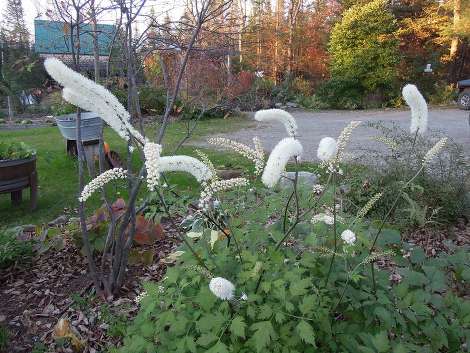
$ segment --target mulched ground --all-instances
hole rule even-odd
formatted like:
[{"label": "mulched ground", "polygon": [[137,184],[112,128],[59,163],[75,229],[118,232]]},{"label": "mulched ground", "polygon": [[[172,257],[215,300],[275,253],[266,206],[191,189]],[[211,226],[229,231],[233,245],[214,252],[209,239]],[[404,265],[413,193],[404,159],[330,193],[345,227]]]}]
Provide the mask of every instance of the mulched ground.
[{"label": "mulched ground", "polygon": [[119,297],[111,303],[106,303],[91,296],[92,284],[87,274],[86,262],[70,239],[65,238],[65,247],[61,250],[52,250],[34,259],[31,263],[0,271],[0,324],[6,326],[9,332],[9,346],[4,353],[30,353],[37,342],[43,342],[52,352],[72,352],[71,348],[56,346],[53,337],[53,330],[60,318],[68,319],[72,327],[86,343],[84,353],[99,353],[109,344],[117,343],[116,339],[107,335],[108,324],[104,318],[100,317],[103,305],[107,304],[114,315],[124,315],[130,318],[134,316],[138,309],[134,301],[135,297],[141,292],[141,282],[147,280],[159,281],[166,270],[166,265],[160,261],[177,248],[178,242],[175,231],[169,224],[162,223],[166,235],[151,246],[146,246],[146,250],[152,249],[155,255],[153,265],[147,266],[141,264],[129,266],[127,280]]}]

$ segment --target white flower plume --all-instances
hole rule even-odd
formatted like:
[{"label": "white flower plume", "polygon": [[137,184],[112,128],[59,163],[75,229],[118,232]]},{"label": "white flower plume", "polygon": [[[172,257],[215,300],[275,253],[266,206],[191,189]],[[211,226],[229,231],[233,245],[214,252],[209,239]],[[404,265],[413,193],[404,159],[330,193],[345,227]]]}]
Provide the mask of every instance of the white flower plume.
[{"label": "white flower plume", "polygon": [[209,180],[213,178],[213,173],[209,167],[198,159],[189,156],[183,155],[177,155],[175,156],[168,156],[160,157],[159,163],[159,169],[160,173],[167,172],[173,172],[177,171],[186,172],[192,174],[196,178],[198,182],[201,182]]},{"label": "white flower plume", "polygon": [[256,149],[254,149],[242,143],[225,138],[218,137],[208,139],[208,143],[213,145],[231,149],[248,159],[255,163],[255,175],[259,175],[263,169],[264,165],[264,152],[262,148],[260,140],[256,136],[253,140]]},{"label": "white flower plume", "polygon": [[330,137],[326,137],[322,138],[319,144],[317,152],[317,156],[320,160],[325,162],[330,160],[334,158],[336,156],[337,150],[337,144],[335,139]]},{"label": "white flower plume", "polygon": [[423,159],[423,165],[425,165],[429,164],[434,157],[440,153],[440,152],[447,142],[447,137],[443,137],[445,138],[440,139],[425,155]]},{"label": "white flower plume", "polygon": [[402,91],[402,95],[405,101],[411,110],[411,117],[410,132],[413,134],[417,132],[422,135],[426,132],[427,128],[428,118],[428,107],[426,102],[424,98],[415,85],[408,84],[403,87]]},{"label": "white flower plume", "polygon": [[141,134],[130,124],[130,115],[114,95],[104,87],[85,77],[69,68],[59,60],[55,58],[47,58],[44,64],[47,72],[60,84],[64,87],[63,94],[63,98],[67,101],[85,110],[92,111],[96,113],[112,128],[123,138],[128,141],[131,135],[137,140],[143,144],[145,140]]},{"label": "white flower plume", "polygon": [[104,186],[112,180],[123,179],[127,177],[127,171],[121,168],[115,168],[106,171],[99,175],[87,184],[83,189],[79,198],[79,202],[85,202],[93,193],[99,189]]},{"label": "white flower plume", "polygon": [[154,191],[158,185],[159,181],[160,174],[159,167],[159,162],[161,150],[162,149],[161,145],[147,141],[145,144],[143,149],[145,158],[145,164],[147,172],[147,186],[150,191]]},{"label": "white flower plume", "polygon": [[231,282],[224,278],[220,277],[214,277],[216,278],[212,278],[209,284],[209,288],[214,295],[219,298],[223,300],[230,300],[234,298],[235,285],[231,283]]},{"label": "white flower plume", "polygon": [[355,233],[348,229],[345,229],[341,234],[341,238],[345,243],[349,245],[353,245],[355,242],[356,241],[356,237]]},{"label": "white flower plume", "polygon": [[298,127],[295,118],[288,112],[281,109],[268,109],[266,110],[260,110],[255,113],[255,120],[262,122],[277,121],[283,123],[289,136],[294,138],[297,134]]},{"label": "white flower plume", "polygon": [[239,178],[234,178],[226,180],[214,180],[210,183],[205,183],[204,187],[201,193],[199,204],[199,208],[206,208],[213,197],[214,194],[219,192],[224,191],[238,187],[246,186],[250,183],[246,178],[238,177]]},{"label": "white flower plume", "polygon": [[343,160],[344,152],[352,134],[353,130],[361,124],[361,121],[351,121],[342,131],[339,136],[337,140],[337,149],[335,163],[339,163]]},{"label": "white flower plume", "polygon": [[299,156],[303,153],[303,148],[299,141],[291,137],[283,139],[275,146],[270,155],[266,164],[262,177],[262,181],[265,186],[270,187],[274,187],[277,183],[281,177],[281,173],[285,170],[286,165],[289,159],[294,156]]}]

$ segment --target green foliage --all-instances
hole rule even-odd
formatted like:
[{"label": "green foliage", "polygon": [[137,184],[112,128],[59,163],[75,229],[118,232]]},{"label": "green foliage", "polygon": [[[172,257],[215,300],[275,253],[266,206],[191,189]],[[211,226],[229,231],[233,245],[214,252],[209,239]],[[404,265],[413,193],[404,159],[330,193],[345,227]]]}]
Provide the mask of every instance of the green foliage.
[{"label": "green foliage", "polygon": [[278,91],[273,81],[269,79],[265,78],[261,78],[257,77],[254,81],[248,92],[245,93],[236,97],[233,104],[239,109],[243,111],[250,111],[269,108],[272,106],[272,103],[275,98]]},{"label": "green foliage", "polygon": [[[329,52],[331,56],[331,76],[335,82],[331,86],[327,85],[324,89],[342,88],[346,92],[346,96],[337,99],[362,106],[374,101],[383,102],[388,100],[396,79],[396,67],[399,61],[398,44],[394,34],[396,27],[396,20],[387,7],[387,2],[383,0],[375,0],[365,4],[357,4],[348,9],[343,15],[343,19],[334,26],[329,44]],[[353,91],[348,94],[348,87],[354,87]],[[331,96],[333,91],[329,91],[325,96]],[[335,92],[338,96],[342,94]],[[362,104],[362,99],[366,100]]]},{"label": "green foliage", "polygon": [[8,333],[7,328],[0,324],[0,352],[6,350],[8,343]]},{"label": "green foliage", "polygon": [[456,86],[452,84],[438,83],[434,85],[433,90],[429,97],[429,103],[435,105],[449,105],[456,101],[457,95],[457,91]]},{"label": "green foliage", "polygon": [[76,112],[76,107],[66,101],[62,97],[61,92],[57,91],[50,94],[41,102],[41,106],[44,111],[49,111],[55,116],[59,116],[69,114]]},{"label": "green foliage", "polygon": [[35,150],[30,147],[22,142],[0,142],[0,160],[6,160],[25,159],[30,158],[36,154]]},{"label": "green foliage", "polygon": [[[345,183],[350,185],[351,192],[347,194],[349,212],[354,212],[361,207],[374,195],[379,192],[385,193],[372,211],[373,217],[380,217],[385,214],[402,187],[401,180],[407,180],[414,176],[420,167],[420,163],[426,153],[443,135],[438,132],[431,132],[425,135],[416,137],[395,124],[370,123],[369,126],[376,135],[371,138],[377,140],[373,148],[364,148],[358,155],[358,162],[367,158],[370,166],[361,168],[349,170]],[[391,221],[403,228],[413,228],[454,223],[460,216],[468,216],[470,209],[470,201],[468,195],[468,181],[470,177],[467,163],[464,154],[463,147],[449,139],[442,151],[426,169],[416,177],[408,189],[403,193],[398,205],[392,214]]]},{"label": "green foliage", "polygon": [[[144,86],[139,88],[139,98],[142,112],[147,114],[160,115],[164,113],[166,104],[166,92],[163,88],[159,88],[148,86]],[[127,97],[127,91],[126,94]]]},{"label": "green foliage", "polygon": [[356,78],[334,77],[320,86],[315,92],[315,96],[317,100],[316,104],[318,108],[343,109],[357,109],[362,107],[362,98],[364,94],[364,88]]},{"label": "green foliage", "polygon": [[33,245],[32,241],[26,241],[18,239],[19,230],[15,228],[0,231],[0,269],[6,268],[20,261],[22,262],[26,262],[32,257],[33,253]]},{"label": "green foliage", "polygon": [[[127,330],[123,347],[112,349],[114,353],[167,352],[413,352],[461,351],[464,343],[470,336],[470,305],[458,296],[458,291],[450,290],[454,285],[452,279],[459,278],[462,286],[468,285],[465,264],[470,258],[467,249],[462,249],[450,257],[444,256],[434,259],[426,259],[421,249],[404,246],[411,255],[405,259],[397,248],[400,244],[400,233],[392,228],[384,229],[375,254],[368,256],[371,240],[377,231],[376,226],[356,223],[354,229],[358,239],[353,248],[339,243],[331,274],[327,280],[332,253],[328,248],[332,246],[333,226],[304,222],[294,231],[293,244],[276,251],[275,245],[282,235],[282,221],[267,226],[264,222],[266,215],[279,215],[287,193],[274,193],[258,190],[254,193],[224,195],[224,206],[241,247],[241,257],[234,251],[233,238],[229,247],[227,238],[217,238],[212,249],[209,245],[211,231],[204,224],[200,239],[187,238],[210,271],[210,275],[191,254],[186,245],[180,248],[185,252],[179,259],[179,264],[169,268],[162,283],[144,283],[146,294],[141,301],[139,314]],[[387,270],[377,270],[375,294],[370,274],[370,262],[387,256],[391,257],[402,279],[400,284],[392,286]],[[230,280],[236,287],[233,301],[223,301],[214,296],[208,288],[210,277],[220,275]],[[352,221],[343,214],[343,221],[336,224],[338,235]],[[300,204],[308,204],[309,193],[302,190]],[[201,230],[201,224],[193,221],[191,231]],[[256,201],[256,208],[250,207]]]}]

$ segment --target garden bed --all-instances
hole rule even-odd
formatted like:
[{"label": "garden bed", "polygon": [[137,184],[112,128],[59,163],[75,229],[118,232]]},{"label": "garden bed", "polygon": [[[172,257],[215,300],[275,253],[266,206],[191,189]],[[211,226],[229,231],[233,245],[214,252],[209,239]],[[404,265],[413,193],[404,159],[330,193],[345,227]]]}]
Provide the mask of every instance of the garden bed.
[{"label": "garden bed", "polygon": [[92,295],[92,283],[87,274],[87,266],[86,261],[69,237],[65,236],[63,249],[59,250],[52,249],[33,259],[31,263],[19,263],[14,267],[0,271],[0,281],[2,285],[0,292],[0,325],[5,325],[9,333],[7,353],[29,353],[35,348],[45,348],[34,352],[45,352],[46,346],[57,352],[68,352],[69,350],[57,347],[53,335],[54,327],[61,318],[67,318],[84,340],[85,348],[84,352],[102,352],[107,345],[118,343],[120,337],[112,337],[119,329],[119,318],[123,317],[127,320],[133,317],[137,309],[134,299],[141,291],[141,281],[157,281],[161,279],[167,267],[161,260],[174,250],[178,243],[175,237],[175,230],[164,222],[165,238],[156,242],[151,246],[145,246],[145,250],[152,250],[155,254],[154,262],[151,266],[133,265],[129,266],[127,280],[118,298],[106,303]]}]

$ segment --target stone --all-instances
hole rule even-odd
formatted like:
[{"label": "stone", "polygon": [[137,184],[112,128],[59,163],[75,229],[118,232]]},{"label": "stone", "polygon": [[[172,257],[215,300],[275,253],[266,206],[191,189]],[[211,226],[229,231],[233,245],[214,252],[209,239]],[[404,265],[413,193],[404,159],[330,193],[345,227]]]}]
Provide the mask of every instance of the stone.
[{"label": "stone", "polygon": [[298,104],[293,102],[287,102],[286,105],[288,108],[297,108],[298,106]]},{"label": "stone", "polygon": [[[310,172],[304,171],[299,171],[298,178],[298,185],[306,186],[307,187],[312,189],[313,185],[317,184],[318,178],[319,177],[315,174]],[[295,179],[295,172],[284,172],[280,179],[279,184],[280,188],[283,189],[290,187],[294,184],[290,181]]]},{"label": "stone", "polygon": [[279,109],[283,107],[283,104],[278,102],[279,103],[275,103],[274,105],[276,109],[277,107]]}]

